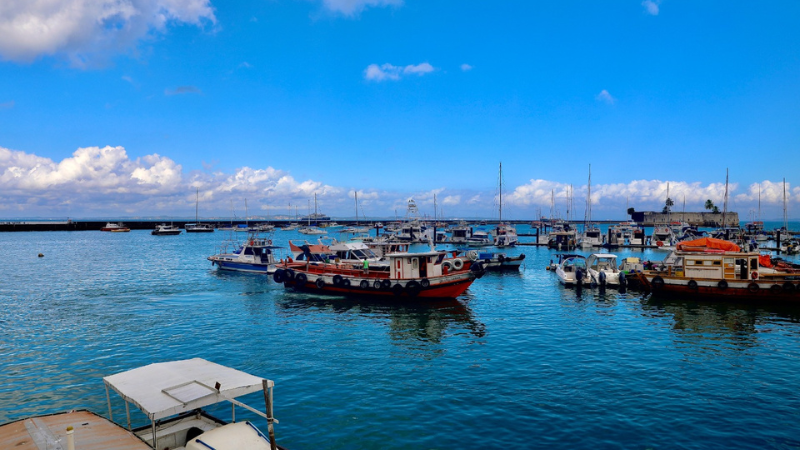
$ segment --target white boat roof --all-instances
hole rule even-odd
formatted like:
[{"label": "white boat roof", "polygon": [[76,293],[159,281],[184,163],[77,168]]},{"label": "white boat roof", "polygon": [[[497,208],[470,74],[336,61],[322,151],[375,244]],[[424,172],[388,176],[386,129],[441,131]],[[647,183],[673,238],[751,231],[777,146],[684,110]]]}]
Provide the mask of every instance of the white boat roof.
[{"label": "white boat roof", "polygon": [[[105,384],[116,392],[127,401],[134,404],[152,420],[157,420],[217,403],[247,394],[264,390],[261,378],[199,358],[184,360],[152,364],[102,378]],[[219,392],[215,388],[216,382],[220,384]],[[267,380],[269,386],[273,386],[273,381]]]},{"label": "white boat roof", "polygon": [[598,258],[617,258],[617,255],[613,254],[609,254],[598,253],[590,255],[590,259],[591,257]]},{"label": "white boat roof", "polygon": [[437,256],[446,252],[438,251],[429,251],[429,252],[407,253],[409,252],[401,253],[393,253],[385,255],[387,257],[396,258],[400,257],[405,258],[424,256]]}]

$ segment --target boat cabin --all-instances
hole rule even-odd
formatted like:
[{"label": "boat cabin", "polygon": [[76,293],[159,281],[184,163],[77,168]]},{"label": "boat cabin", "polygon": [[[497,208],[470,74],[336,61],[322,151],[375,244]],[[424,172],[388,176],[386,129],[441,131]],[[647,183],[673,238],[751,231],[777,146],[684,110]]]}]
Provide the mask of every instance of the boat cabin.
[{"label": "boat cabin", "polygon": [[[759,264],[759,253],[721,253],[679,252],[675,254],[678,258],[675,265],[676,269],[682,268],[684,272],[683,276],[689,278],[722,280],[723,279],[729,280],[733,279],[744,280],[757,279]],[[753,273],[756,273],[756,278],[752,277]]]},{"label": "boat cabin", "polygon": [[426,252],[422,253],[395,253],[387,255],[390,265],[390,279],[415,279],[437,277],[443,275],[443,268],[442,263],[446,255],[446,252]]}]

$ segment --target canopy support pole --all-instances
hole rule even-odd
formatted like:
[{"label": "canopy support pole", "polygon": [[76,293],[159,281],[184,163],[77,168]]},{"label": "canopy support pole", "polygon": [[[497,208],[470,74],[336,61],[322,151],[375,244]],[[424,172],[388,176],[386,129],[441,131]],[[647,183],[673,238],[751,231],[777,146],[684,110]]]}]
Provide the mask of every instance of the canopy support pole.
[{"label": "canopy support pole", "polygon": [[109,413],[109,420],[113,422],[113,414],[110,401],[110,396],[108,386],[109,385],[105,384],[106,395],[107,397],[107,401]]},{"label": "canopy support pole", "polygon": [[272,387],[268,380],[262,380],[263,390],[265,398],[265,402],[268,426],[268,431],[271,450],[277,450],[277,446],[275,440],[274,426],[273,407],[272,401],[273,395]]},{"label": "canopy support pole", "polygon": [[125,404],[128,429],[130,432],[131,430],[131,423],[129,407],[129,403],[126,399]]},{"label": "canopy support pole", "polygon": [[151,419],[152,427],[152,447],[154,450],[157,449],[157,444],[156,427],[156,423],[154,419]]}]

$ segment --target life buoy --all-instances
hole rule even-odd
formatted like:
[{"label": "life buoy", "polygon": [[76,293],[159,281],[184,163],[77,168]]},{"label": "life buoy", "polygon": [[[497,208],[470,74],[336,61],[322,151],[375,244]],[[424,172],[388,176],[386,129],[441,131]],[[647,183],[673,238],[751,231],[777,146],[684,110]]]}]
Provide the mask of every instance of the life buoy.
[{"label": "life buoy", "polygon": [[688,289],[696,290],[698,289],[698,285],[696,281],[694,280],[690,280],[687,285],[690,288]]},{"label": "life buoy", "polygon": [[254,241],[252,239],[249,241],[249,245],[252,246],[254,245]]},{"label": "life buoy", "polygon": [[460,259],[460,258],[456,258],[452,260],[452,266],[454,270],[460,270],[463,268],[464,264],[463,260]]},{"label": "life buoy", "polygon": [[722,280],[718,282],[718,287],[720,290],[724,290],[728,288],[728,283],[726,280]]},{"label": "life buoy", "polygon": [[752,293],[758,292],[760,288],[760,287],[757,283],[751,282],[748,286],[748,291]]},{"label": "life buoy", "polygon": [[369,289],[370,285],[370,283],[366,280],[362,280],[360,283],[360,288],[365,290]]},{"label": "life buoy", "polygon": [[662,277],[658,276],[655,276],[651,282],[651,284],[654,290],[660,290],[662,289],[664,285],[664,281]]},{"label": "life buoy", "polygon": [[316,279],[315,284],[317,288],[321,289],[325,286],[325,282],[321,277]]},{"label": "life buoy", "polygon": [[665,244],[661,241],[657,241],[656,244],[657,247],[663,247],[664,245]]},{"label": "life buoy", "polygon": [[452,262],[448,260],[449,261],[444,261],[442,264],[443,270],[447,270],[448,271],[453,268],[453,266]]},{"label": "life buoy", "polygon": [[478,258],[478,252],[474,250],[469,250],[466,255],[469,260],[472,261],[476,261]]},{"label": "life buoy", "polygon": [[759,275],[758,271],[752,271],[751,274],[751,279],[756,280],[758,280],[759,276]]}]

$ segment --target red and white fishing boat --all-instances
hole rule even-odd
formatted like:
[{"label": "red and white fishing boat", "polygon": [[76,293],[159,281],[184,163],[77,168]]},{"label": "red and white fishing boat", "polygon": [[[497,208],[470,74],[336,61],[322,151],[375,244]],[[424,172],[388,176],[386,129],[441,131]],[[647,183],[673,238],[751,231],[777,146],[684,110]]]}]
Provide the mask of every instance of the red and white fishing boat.
[{"label": "red and white fishing boat", "polygon": [[643,288],[655,292],[672,293],[710,298],[774,300],[800,300],[800,273],[790,268],[772,267],[769,256],[753,252],[742,252],[739,246],[729,241],[711,238],[702,238],[678,243],[675,251],[666,258],[663,264],[656,263],[652,269],[641,271],[638,276]]},{"label": "red and white fishing boat", "polygon": [[289,260],[278,265],[273,277],[275,282],[284,283],[285,287],[327,294],[344,295],[397,296],[432,298],[456,298],[470,286],[474,280],[483,276],[486,270],[481,262],[457,257],[457,252],[431,251],[419,253],[393,253],[385,256],[390,270],[371,270],[369,263],[361,264],[314,261],[297,261]]},{"label": "red and white fishing boat", "polygon": [[102,227],[100,231],[111,232],[130,232],[130,228],[121,223],[113,223],[109,222],[103,227]]}]

